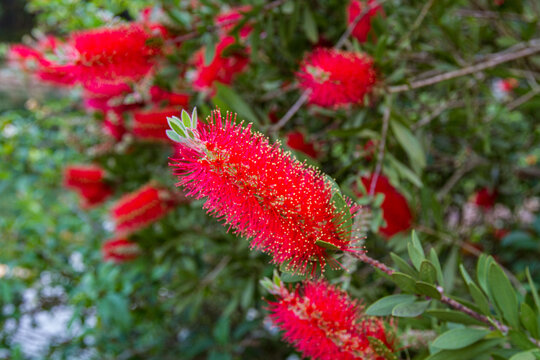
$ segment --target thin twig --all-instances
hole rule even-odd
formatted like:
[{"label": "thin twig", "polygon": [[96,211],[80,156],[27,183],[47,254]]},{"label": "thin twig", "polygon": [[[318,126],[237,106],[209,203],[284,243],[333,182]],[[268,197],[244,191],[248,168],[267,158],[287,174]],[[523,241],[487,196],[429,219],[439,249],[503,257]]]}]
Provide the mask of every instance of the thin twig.
[{"label": "thin twig", "polygon": [[312,90],[308,89],[303,92],[299,98],[287,112],[276,124],[272,126],[271,130],[273,131],[277,131],[287,123],[301,107],[309,98],[311,91]]},{"label": "thin twig", "polygon": [[389,126],[389,122],[391,111],[391,104],[390,101],[386,107],[385,107],[383,116],[381,136],[381,141],[379,145],[377,161],[375,170],[370,184],[369,195],[373,196],[375,192],[376,185],[382,169],[382,165],[384,158],[386,142],[387,134]]},{"label": "thin twig", "polygon": [[434,2],[434,0],[430,0],[425,3],[419,15],[412,25],[409,30],[398,42],[398,44],[402,44],[406,39],[410,37],[415,30],[419,27],[425,18],[429,10],[432,6]]},{"label": "thin twig", "polygon": [[437,194],[436,197],[439,201],[444,198],[463,176],[477,166],[485,162],[477,157],[473,156],[462,166],[456,170],[453,174]]},{"label": "thin twig", "polygon": [[485,10],[463,9],[459,9],[455,12],[457,16],[464,17],[469,17],[498,20],[497,19],[521,21],[522,22],[527,22],[527,20],[519,14],[513,13],[509,13],[505,12],[505,13],[498,12]]},{"label": "thin twig", "polygon": [[[530,44],[534,44],[517,51],[508,52],[508,49],[504,51],[494,54],[485,61],[456,70],[451,71],[427,78],[421,80],[413,81],[409,84],[388,87],[387,91],[390,93],[397,93],[432,85],[444,81],[478,72],[490,68],[494,67],[500,64],[536,54],[540,52],[540,44],[538,38],[528,43]],[[520,47],[527,43],[519,43]]]},{"label": "thin twig", "polygon": [[[196,38],[202,35],[201,30],[192,30],[192,31],[169,40],[166,42],[173,44],[179,43]],[[224,27],[238,23],[238,19],[233,19],[225,20],[220,23],[207,27],[202,30],[205,33],[210,33],[219,30]],[[264,5],[262,11],[267,12],[285,3],[288,0],[277,0]]]},{"label": "thin twig", "polygon": [[507,104],[507,108],[510,110],[513,110],[522,105],[537,95],[540,94],[540,88],[535,88],[527,93],[515,99]]}]

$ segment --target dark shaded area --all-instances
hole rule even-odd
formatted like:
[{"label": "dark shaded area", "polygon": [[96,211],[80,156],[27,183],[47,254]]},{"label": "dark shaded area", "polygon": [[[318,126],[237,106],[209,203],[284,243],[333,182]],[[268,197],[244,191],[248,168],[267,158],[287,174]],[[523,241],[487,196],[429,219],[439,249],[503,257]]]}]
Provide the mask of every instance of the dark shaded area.
[{"label": "dark shaded area", "polygon": [[35,25],[35,16],[25,11],[26,1],[20,0],[0,0],[0,42],[19,42],[22,36],[29,33]]}]

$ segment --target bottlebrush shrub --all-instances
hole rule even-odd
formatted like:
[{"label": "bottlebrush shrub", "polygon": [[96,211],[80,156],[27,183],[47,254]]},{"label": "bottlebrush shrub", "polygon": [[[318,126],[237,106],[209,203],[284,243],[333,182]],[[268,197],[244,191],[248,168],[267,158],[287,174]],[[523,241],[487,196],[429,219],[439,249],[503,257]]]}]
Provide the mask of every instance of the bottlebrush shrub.
[{"label": "bottlebrush shrub", "polygon": [[[392,186],[389,181],[384,175],[380,175],[375,186],[375,194],[384,194],[384,199],[381,205],[381,207],[386,225],[379,228],[379,232],[384,236],[389,238],[400,232],[410,229],[412,225],[412,214],[406,199],[397,189]],[[369,191],[373,177],[372,175],[360,178],[365,189]],[[363,196],[358,192],[358,196]]]},{"label": "bottlebrush shrub", "polygon": [[309,103],[323,107],[335,108],[355,104],[361,104],[366,94],[370,93],[376,80],[376,75],[373,65],[373,60],[365,54],[331,49],[319,48],[305,56],[299,71],[296,75],[300,88],[309,92]]},{"label": "bottlebrush shrub", "polygon": [[173,207],[175,202],[173,197],[168,190],[161,187],[150,184],[144,186],[136,191],[125,195],[114,204],[111,210],[111,215],[115,223],[117,233],[125,235],[136,231],[156,221],[167,214]]},{"label": "bottlebrush shrub", "polygon": [[353,23],[357,17],[365,11],[369,6],[369,9],[365,15],[358,21],[351,34],[354,37],[361,43],[365,42],[371,29],[371,18],[378,14],[376,13],[382,12],[382,6],[378,5],[377,0],[368,0],[367,3],[357,0],[352,0],[349,4],[347,8],[347,19],[349,25]]},{"label": "bottlebrush shrub", "polygon": [[246,128],[234,123],[235,117],[229,113],[223,119],[219,110],[214,110],[205,124],[198,123],[195,110],[191,118],[187,112],[182,111],[182,119],[168,118],[171,129],[167,132],[171,138],[179,143],[177,153],[170,163],[179,179],[178,185],[184,187],[188,196],[207,199],[204,206],[209,212],[233,227],[237,233],[251,239],[251,246],[270,254],[275,264],[284,264],[286,268],[303,274],[308,267],[318,263],[323,271],[327,263],[334,266],[336,262],[329,254],[327,247],[339,250],[352,252],[361,251],[355,245],[355,239],[351,239],[350,227],[351,211],[339,193],[334,193],[331,183],[318,171],[299,162],[277,145],[271,145],[261,133],[252,133],[250,124]]},{"label": "bottlebrush shrub", "polygon": [[103,244],[102,248],[102,252],[104,260],[108,261],[112,261],[118,263],[126,262],[132,260],[136,258],[140,255],[140,248],[136,243],[132,242],[127,239],[123,238],[116,238],[108,240]]},{"label": "bottlebrush shrub", "polygon": [[282,284],[278,290],[273,291],[277,298],[275,301],[269,301],[270,316],[273,321],[283,332],[283,339],[291,344],[305,357],[321,360],[338,360],[361,359],[381,360],[388,359],[387,355],[395,352],[395,340],[392,334],[386,330],[383,322],[377,318],[366,317],[362,314],[363,308],[356,300],[351,300],[346,293],[322,280],[305,282],[301,288],[297,286],[294,290],[287,290]]},{"label": "bottlebrush shrub", "polygon": [[100,204],[106,200],[112,193],[112,189],[105,181],[105,170],[96,165],[88,164],[82,164],[67,166],[64,170],[64,184],[67,188],[74,189],[81,197],[81,207],[87,209]]}]

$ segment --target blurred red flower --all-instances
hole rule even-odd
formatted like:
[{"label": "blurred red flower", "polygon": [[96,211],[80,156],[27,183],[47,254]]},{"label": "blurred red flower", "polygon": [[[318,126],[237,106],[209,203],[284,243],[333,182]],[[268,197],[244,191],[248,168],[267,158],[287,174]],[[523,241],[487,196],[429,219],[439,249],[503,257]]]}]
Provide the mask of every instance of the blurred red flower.
[{"label": "blurred red flower", "polygon": [[169,129],[167,117],[176,116],[180,116],[181,110],[182,109],[169,107],[164,109],[138,110],[133,112],[133,117],[132,132],[135,137],[145,140],[160,141],[170,141],[166,134],[166,130]]},{"label": "blurred red flower", "polygon": [[475,193],[472,197],[472,202],[485,210],[492,209],[495,204],[497,197],[497,190],[491,190],[487,188],[482,188]]},{"label": "blurred red flower", "polygon": [[361,43],[365,42],[369,33],[371,29],[371,18],[378,14],[376,13],[382,12],[382,6],[378,4],[376,0],[368,0],[367,3],[357,0],[351,0],[347,8],[347,13],[348,25],[352,24],[355,19],[362,13],[365,11],[365,6],[370,8],[364,16],[358,21],[351,34],[354,37]]},{"label": "blurred red flower", "polygon": [[373,66],[373,60],[366,54],[343,51],[332,49],[318,48],[311,53],[307,54],[301,65],[300,71],[296,75],[301,89],[311,91],[309,97],[309,103],[325,107],[331,107],[335,108],[353,104],[361,104],[366,94],[370,93],[376,80],[376,75]]},{"label": "blurred red flower", "polygon": [[64,185],[68,188],[75,190],[81,197],[81,207],[87,209],[100,204],[106,200],[112,193],[112,189],[110,187],[105,181],[105,170],[96,165],[86,164],[82,165],[75,165],[67,166],[64,170]]},{"label": "blurred red flower", "polygon": [[[380,227],[379,230],[382,235],[389,238],[400,232],[410,229],[412,225],[412,215],[407,201],[404,196],[395,189],[384,175],[379,175],[375,188],[375,194],[384,194],[384,200],[381,205],[383,213],[383,217],[386,223],[385,227]],[[369,191],[373,177],[372,175],[368,177],[362,177],[361,180],[365,188]]]},{"label": "blurred red flower", "polygon": [[164,216],[173,208],[174,202],[171,195],[166,189],[152,185],[146,185],[136,191],[125,195],[114,204],[111,210],[111,215],[116,225],[116,232],[119,234],[128,234],[143,228]]},{"label": "blurred red flower", "polygon": [[102,251],[103,257],[105,261],[112,261],[118,263],[126,262],[132,260],[136,258],[140,255],[140,250],[139,246],[135,243],[128,240],[124,238],[116,238],[108,240],[104,243],[102,247]]},{"label": "blurred red flower", "polygon": [[293,149],[297,150],[306,154],[315,159],[318,157],[318,153],[314,146],[314,144],[310,142],[306,143],[304,135],[298,131],[294,131],[296,132],[291,132],[286,135],[286,145]]}]

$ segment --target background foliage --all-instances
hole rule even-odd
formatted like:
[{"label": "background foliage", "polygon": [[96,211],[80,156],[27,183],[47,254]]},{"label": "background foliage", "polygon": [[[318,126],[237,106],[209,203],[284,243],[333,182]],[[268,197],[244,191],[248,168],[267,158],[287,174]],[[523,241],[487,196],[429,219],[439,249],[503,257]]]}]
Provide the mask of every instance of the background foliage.
[{"label": "background foliage", "polygon": [[[202,0],[192,9],[186,1],[165,0],[161,1],[169,25],[182,33],[192,28],[193,19],[200,19],[196,36],[171,55],[156,77],[156,83],[168,86],[177,80],[193,95],[191,102],[204,117],[216,105],[236,112],[274,140],[285,139],[290,131],[300,131],[319,149],[320,157],[308,160],[336,179],[345,193],[372,208],[373,214],[366,246],[371,256],[391,264],[397,256],[408,258],[409,230],[387,240],[377,232],[384,223],[379,199],[357,195],[359,178],[376,170],[378,153],[369,157],[365,146],[370,139],[378,147],[384,136],[386,149],[381,171],[406,198],[414,216],[414,227],[426,250],[433,248],[440,257],[445,292],[466,298],[478,307],[478,299],[471,297],[469,281],[461,276],[465,269],[474,274],[479,254],[491,254],[508,272],[518,300],[530,307],[535,321],[539,318],[530,287],[540,283],[539,247],[540,241],[539,189],[540,127],[537,116],[540,105],[540,56],[531,56],[423,88],[392,94],[390,88],[442,72],[463,68],[527,41],[538,41],[539,11],[536,1],[505,1],[501,6],[491,1],[385,1],[384,14],[373,18],[372,42],[346,41],[345,48],[372,54],[380,82],[364,106],[333,110],[304,105],[284,127],[277,129],[270,119],[283,116],[300,95],[293,76],[304,54],[316,45],[333,46],[347,28],[344,1],[288,1],[269,11],[260,11],[264,1],[251,1],[253,28],[249,69],[237,76],[232,86],[221,85],[210,99],[192,90],[182,71],[195,49],[216,44],[215,34],[204,29],[214,24],[214,16],[235,3]],[[100,251],[102,242],[112,236],[107,211],[113,201],[88,212],[79,209],[75,195],[62,189],[62,169],[69,163],[97,161],[115,177],[115,199],[153,179],[173,188],[175,181],[166,165],[170,147],[145,143],[99,156],[89,150],[103,142],[98,120],[82,110],[78,91],[53,91],[31,86],[22,75],[1,87],[0,118],[1,145],[0,180],[0,228],[3,240],[0,274],[0,358],[88,359],[266,359],[285,358],[295,351],[280,341],[276,329],[265,323],[265,293],[258,280],[274,272],[267,256],[249,250],[247,241],[236,237],[202,211],[199,200],[180,206],[154,225],[134,235],[144,254],[126,265],[103,262]],[[135,19],[140,10],[156,3],[147,1],[106,1],[32,0],[24,5],[35,16],[35,32],[65,35],[72,31]],[[458,317],[438,320],[432,315],[400,319],[398,333],[404,346],[400,357],[422,359],[446,347],[437,335],[460,328]],[[477,328],[460,329],[461,339],[449,341],[462,346],[440,358],[506,359],[531,348],[526,336],[539,336],[522,324],[521,335],[501,336],[464,345]],[[325,275],[368,306],[384,296],[399,293],[404,283],[388,281],[361,264],[352,264],[349,272],[331,271]],[[31,335],[33,323],[38,325],[45,314],[66,312],[65,330],[55,336]],[[496,192],[495,203],[486,207],[476,204],[476,195],[485,188]],[[518,84],[512,91],[498,93],[497,81],[513,78]],[[489,312],[497,315],[499,300],[490,298]],[[382,132],[383,116],[388,111],[388,134]],[[2,4],[2,20],[12,13]],[[13,80],[13,69],[0,74]],[[525,276],[528,266],[532,282]]]}]

